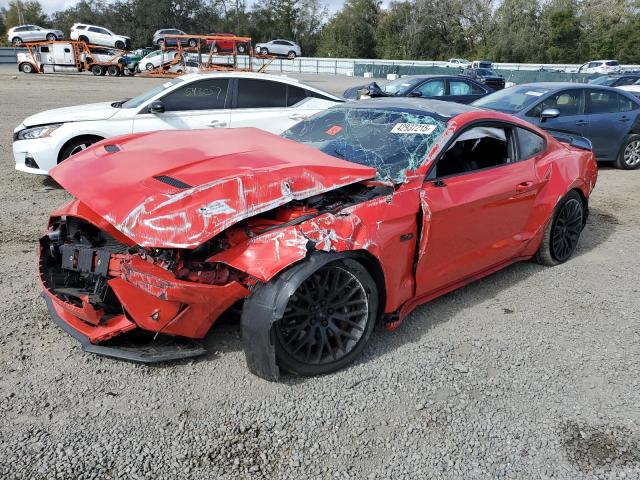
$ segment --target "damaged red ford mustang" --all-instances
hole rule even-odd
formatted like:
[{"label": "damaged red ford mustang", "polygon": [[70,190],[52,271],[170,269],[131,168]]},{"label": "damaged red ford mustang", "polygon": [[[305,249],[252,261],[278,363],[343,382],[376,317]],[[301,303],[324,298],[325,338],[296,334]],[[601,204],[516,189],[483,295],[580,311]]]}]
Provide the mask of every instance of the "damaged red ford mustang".
[{"label": "damaged red ford mustang", "polygon": [[39,270],[47,305],[54,320],[91,352],[145,362],[163,361],[203,354],[202,339],[221,315],[240,313],[244,349],[250,371],[267,379],[278,379],[281,370],[310,376],[337,370],[352,361],[366,343],[378,318],[392,331],[416,306],[517,261],[533,258],[545,265],[558,265],[572,256],[587,217],[589,196],[596,183],[597,167],[587,141],[578,137],[559,140],[525,122],[508,115],[445,102],[393,98],[371,100],[337,106],[305,120],[279,136],[252,129],[151,132],[103,140],[56,167],[51,176],[76,198],[52,213],[47,234],[41,239]]}]

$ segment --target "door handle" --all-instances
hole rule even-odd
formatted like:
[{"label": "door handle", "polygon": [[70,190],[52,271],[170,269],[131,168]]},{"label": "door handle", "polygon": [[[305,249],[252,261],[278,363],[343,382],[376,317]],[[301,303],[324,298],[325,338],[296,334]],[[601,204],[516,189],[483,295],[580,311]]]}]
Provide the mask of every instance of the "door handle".
[{"label": "door handle", "polygon": [[531,190],[532,186],[534,185],[534,181],[526,181],[516,185],[516,192],[525,192]]},{"label": "door handle", "polygon": [[588,124],[588,121],[583,120],[579,120],[574,123],[578,126],[583,126]]},{"label": "door handle", "polygon": [[219,120],[212,120],[209,124],[210,127],[217,128],[226,127],[227,123],[227,122]]}]

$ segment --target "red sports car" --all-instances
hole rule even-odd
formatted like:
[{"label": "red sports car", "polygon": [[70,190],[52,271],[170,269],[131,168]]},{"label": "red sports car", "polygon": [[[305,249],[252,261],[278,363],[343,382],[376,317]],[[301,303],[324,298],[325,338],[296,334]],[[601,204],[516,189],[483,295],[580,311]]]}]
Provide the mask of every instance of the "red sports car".
[{"label": "red sports car", "polygon": [[244,347],[249,370],[265,378],[277,379],[281,370],[307,376],[329,372],[347,365],[364,347],[378,318],[391,330],[419,305],[517,261],[533,258],[544,265],[560,264],[572,256],[587,217],[589,196],[596,183],[597,166],[587,140],[568,137],[562,142],[526,122],[507,115],[453,103],[402,98],[385,98],[338,105],[299,123],[279,137],[256,129],[169,131],[136,134],[108,139],[92,146],[53,169],[52,176],[76,198],[52,213],[47,234],[41,239],[40,276],[51,316],[60,326],[81,341],[86,351],[147,362],[187,357],[204,353],[200,340],[223,314],[240,313]]}]

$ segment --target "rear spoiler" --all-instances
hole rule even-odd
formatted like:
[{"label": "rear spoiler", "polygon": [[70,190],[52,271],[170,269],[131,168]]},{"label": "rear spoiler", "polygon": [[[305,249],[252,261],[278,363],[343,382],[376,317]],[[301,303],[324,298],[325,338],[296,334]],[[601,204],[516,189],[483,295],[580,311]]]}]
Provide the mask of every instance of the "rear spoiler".
[{"label": "rear spoiler", "polygon": [[568,144],[573,147],[584,150],[592,151],[593,149],[591,141],[587,138],[571,133],[564,132],[551,130],[545,130],[550,134],[557,140],[563,143]]}]

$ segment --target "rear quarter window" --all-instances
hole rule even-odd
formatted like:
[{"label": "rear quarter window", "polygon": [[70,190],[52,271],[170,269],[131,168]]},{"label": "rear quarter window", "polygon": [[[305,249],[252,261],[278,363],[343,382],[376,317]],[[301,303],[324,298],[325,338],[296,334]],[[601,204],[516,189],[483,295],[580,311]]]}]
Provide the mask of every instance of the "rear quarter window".
[{"label": "rear quarter window", "polygon": [[519,150],[519,160],[524,160],[535,156],[545,151],[546,147],[546,142],[544,138],[537,134],[523,128],[516,128],[517,133]]}]

